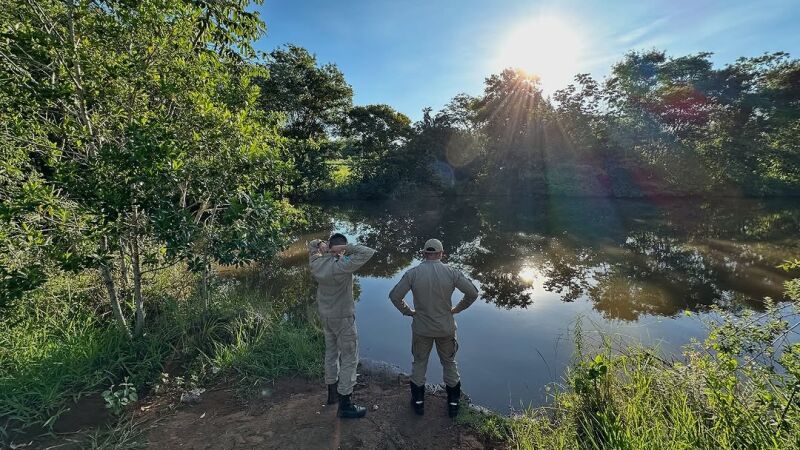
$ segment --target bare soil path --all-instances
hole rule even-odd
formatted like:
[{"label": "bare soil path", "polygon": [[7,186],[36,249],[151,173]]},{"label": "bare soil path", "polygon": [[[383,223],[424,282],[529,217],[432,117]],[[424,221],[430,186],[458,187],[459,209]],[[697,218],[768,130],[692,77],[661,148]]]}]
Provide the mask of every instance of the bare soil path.
[{"label": "bare soil path", "polygon": [[[354,395],[355,402],[368,408],[367,417],[362,419],[339,419],[336,415],[336,405],[325,406],[327,391],[321,381],[301,378],[286,378],[254,388],[249,394],[243,394],[232,385],[223,384],[201,394],[198,403],[181,404],[174,395],[152,397],[137,405],[132,417],[125,420],[135,424],[135,438],[128,439],[121,446],[118,440],[87,440],[98,426],[111,424],[112,420],[102,404],[79,404],[64,416],[56,437],[15,446],[11,448],[75,449],[79,448],[220,449],[438,449],[483,449],[487,446],[469,430],[447,417],[445,393],[439,392],[426,395],[426,414],[420,417],[414,414],[409,404],[408,377],[383,366],[362,367]],[[89,425],[84,419],[92,415],[91,409],[105,418]]]},{"label": "bare soil path", "polygon": [[205,393],[199,404],[180,408],[171,415],[159,418],[158,423],[147,435],[149,448],[214,449],[483,449],[483,444],[466,430],[447,417],[445,398],[439,395],[427,396],[426,415],[422,417],[414,415],[408,404],[407,384],[400,379],[394,381],[375,379],[364,376],[357,387],[354,399],[369,408],[366,419],[344,420],[336,417],[336,405],[325,406],[324,386],[317,381],[297,379],[284,379],[262,389],[262,394],[243,402],[232,390],[220,389]]}]

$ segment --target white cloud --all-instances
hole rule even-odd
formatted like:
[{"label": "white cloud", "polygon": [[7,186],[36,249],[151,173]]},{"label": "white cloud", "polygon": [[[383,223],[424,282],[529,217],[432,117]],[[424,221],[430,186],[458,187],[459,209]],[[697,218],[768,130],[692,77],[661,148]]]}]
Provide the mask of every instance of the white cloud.
[{"label": "white cloud", "polygon": [[670,17],[669,16],[665,16],[656,19],[647,24],[644,25],[627,32],[621,35],[616,38],[617,43],[624,45],[635,45],[644,37],[661,27],[669,21]]}]

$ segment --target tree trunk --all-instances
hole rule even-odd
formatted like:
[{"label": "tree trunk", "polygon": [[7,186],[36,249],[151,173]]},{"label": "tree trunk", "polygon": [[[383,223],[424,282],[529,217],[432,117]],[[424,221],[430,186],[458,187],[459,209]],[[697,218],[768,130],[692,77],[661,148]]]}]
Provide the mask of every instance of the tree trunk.
[{"label": "tree trunk", "polygon": [[120,280],[119,295],[125,300],[127,300],[130,294],[129,287],[130,280],[128,270],[128,263],[126,258],[125,245],[123,239],[119,239],[120,264]]},{"label": "tree trunk", "polygon": [[131,243],[131,256],[133,280],[133,292],[135,307],[135,322],[134,333],[137,337],[141,335],[144,327],[145,315],[142,293],[141,270],[139,255],[139,251],[138,236],[134,236]]},{"label": "tree trunk", "polygon": [[[107,289],[113,315],[120,329],[128,338],[132,337],[126,320],[121,308],[114,281],[112,269],[109,264],[103,263],[100,267],[101,275],[106,288]],[[107,239],[103,237],[102,246],[104,252],[108,251]]]},{"label": "tree trunk", "polygon": [[201,295],[203,299],[205,309],[207,310],[209,306],[210,300],[210,290],[209,286],[210,270],[210,265],[206,256],[204,261],[201,285]]},{"label": "tree trunk", "polygon": [[139,238],[138,229],[139,225],[138,208],[134,205],[134,230],[131,242],[131,261],[133,280],[133,292],[135,307],[135,320],[134,333],[137,337],[142,335],[145,319],[145,314],[143,302],[140,257]]},{"label": "tree trunk", "polygon": [[77,97],[75,101],[78,111],[78,117],[81,124],[85,126],[93,140],[93,144],[98,144],[97,148],[93,148],[92,152],[96,151],[103,142],[95,142],[97,138],[93,124],[87,109],[86,93],[83,84],[83,77],[82,66],[79,51],[78,52],[79,44],[77,34],[75,28],[75,10],[76,6],[73,0],[67,2],[67,14],[68,36],[70,45],[71,55],[70,75],[75,86],[75,92]]}]

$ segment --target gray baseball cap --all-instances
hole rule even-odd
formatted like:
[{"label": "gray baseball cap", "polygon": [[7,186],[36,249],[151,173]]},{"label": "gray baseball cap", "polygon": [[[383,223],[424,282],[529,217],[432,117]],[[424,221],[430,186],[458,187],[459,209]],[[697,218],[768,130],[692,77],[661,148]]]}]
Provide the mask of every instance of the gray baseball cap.
[{"label": "gray baseball cap", "polygon": [[443,246],[441,241],[437,239],[430,239],[426,241],[424,247],[423,252],[430,253],[434,253],[443,252]]}]

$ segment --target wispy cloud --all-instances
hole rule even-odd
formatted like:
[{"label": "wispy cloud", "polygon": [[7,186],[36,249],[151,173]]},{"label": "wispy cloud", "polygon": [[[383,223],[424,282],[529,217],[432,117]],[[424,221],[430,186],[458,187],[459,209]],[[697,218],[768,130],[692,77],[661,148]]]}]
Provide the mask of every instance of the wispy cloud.
[{"label": "wispy cloud", "polygon": [[669,16],[665,16],[656,19],[644,25],[627,32],[617,37],[617,43],[623,45],[636,45],[640,40],[658,29],[668,22],[670,18]]}]

